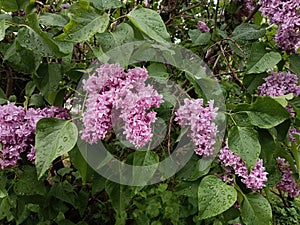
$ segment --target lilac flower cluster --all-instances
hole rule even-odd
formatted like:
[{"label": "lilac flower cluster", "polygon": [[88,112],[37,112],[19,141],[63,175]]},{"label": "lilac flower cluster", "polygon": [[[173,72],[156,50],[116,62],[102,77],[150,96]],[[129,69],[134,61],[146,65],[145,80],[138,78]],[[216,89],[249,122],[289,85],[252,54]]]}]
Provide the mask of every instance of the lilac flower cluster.
[{"label": "lilac flower cluster", "polygon": [[270,22],[279,26],[279,28],[275,37],[275,40],[280,47],[285,50],[289,52],[296,52],[300,45],[300,16],[299,12],[300,8],[300,1],[290,0],[284,0],[286,1],[278,0],[260,0],[259,3],[261,6],[260,10],[262,14],[270,18]]},{"label": "lilac flower cluster", "polygon": [[[272,75],[265,78],[264,77],[265,83],[258,87],[258,95],[262,96],[265,95],[273,97],[277,96],[281,96],[292,93],[295,97],[296,96],[300,95],[300,86],[297,85],[298,81],[298,76],[289,72],[286,73],[282,72],[272,72]],[[293,136],[294,134],[299,135],[299,131],[298,134],[295,128],[291,128],[289,133],[290,141],[295,142],[295,138]],[[290,105],[287,105],[286,108],[293,118],[294,116],[295,118],[295,113],[293,109]]]},{"label": "lilac flower cluster", "polygon": [[70,116],[67,110],[61,108],[55,107],[48,108],[42,109],[35,109],[31,108],[26,110],[22,107],[15,106],[14,104],[9,103],[6,105],[0,106],[0,141],[1,145],[0,158],[0,165],[2,169],[9,166],[14,166],[20,158],[20,154],[27,151],[27,158],[31,161],[35,161],[34,141],[35,139],[36,125],[39,119],[44,118],[54,118],[69,119]]},{"label": "lilac flower cluster", "polygon": [[84,90],[86,90],[88,94],[88,98],[86,102],[84,115],[83,116],[83,122],[84,128],[82,132],[81,138],[91,144],[96,143],[99,139],[104,139],[106,134],[112,129],[112,110],[115,109],[121,112],[120,117],[125,123],[123,132],[126,136],[126,139],[138,148],[143,146],[152,138],[151,128],[151,124],[156,118],[156,113],[153,111],[148,112],[151,107],[159,107],[162,102],[162,97],[150,85],[146,86],[145,82],[148,76],[148,74],[145,68],[139,68],[129,69],[127,73],[125,71],[119,64],[104,64],[96,70],[98,76],[91,76],[84,84]]},{"label": "lilac flower cluster", "polygon": [[290,127],[289,132],[289,140],[292,142],[296,142],[296,138],[295,135],[298,135],[300,138],[300,130],[295,128],[296,127]]},{"label": "lilac flower cluster", "polygon": [[205,156],[205,157],[213,155],[214,151],[215,138],[217,133],[217,127],[213,120],[216,116],[216,113],[218,109],[213,107],[214,101],[209,101],[207,106],[203,106],[203,99],[198,99],[194,100],[184,99],[184,105],[180,106],[175,114],[176,116],[175,121],[177,121],[179,125],[184,126],[189,126],[190,130],[188,135],[192,138],[193,142],[195,145],[195,153],[201,156]]},{"label": "lilac flower cluster", "polygon": [[202,21],[201,20],[198,24],[197,29],[204,33],[206,33],[210,31],[210,29],[206,23]]},{"label": "lilac flower cluster", "polygon": [[258,87],[258,94],[261,96],[265,95],[270,96],[281,96],[292,93],[294,96],[298,96],[300,93],[300,86],[297,85],[298,79],[297,75],[293,74],[289,72],[285,73],[286,72],[272,72],[272,75],[265,78],[264,77],[265,83]]},{"label": "lilac flower cluster", "polygon": [[300,195],[300,191],[299,187],[296,182],[293,176],[293,173],[288,162],[285,161],[285,159],[278,157],[277,160],[279,168],[282,174],[281,180],[280,181],[277,185],[278,190],[281,190],[287,193],[291,197],[295,197]]},{"label": "lilac flower cluster", "polygon": [[241,14],[247,16],[248,16],[254,11],[256,4],[255,0],[238,0],[239,3],[242,3]]},{"label": "lilac flower cluster", "polygon": [[229,148],[227,144],[226,145],[226,146],[220,150],[220,152],[218,158],[219,162],[224,166],[231,167],[233,168],[235,174],[240,177],[242,182],[246,185],[246,187],[253,190],[254,191],[261,189],[265,186],[265,182],[267,181],[267,172],[265,172],[265,169],[263,165],[263,161],[262,159],[258,159],[255,166],[254,167],[250,173],[251,174],[248,174],[248,170],[245,164],[241,158],[233,153]]}]

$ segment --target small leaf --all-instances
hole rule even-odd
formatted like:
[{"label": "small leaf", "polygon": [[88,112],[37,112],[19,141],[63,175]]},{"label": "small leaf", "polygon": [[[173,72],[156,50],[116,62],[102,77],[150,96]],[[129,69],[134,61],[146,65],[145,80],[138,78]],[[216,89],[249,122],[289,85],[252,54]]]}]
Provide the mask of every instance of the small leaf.
[{"label": "small leaf", "polygon": [[261,149],[260,142],[259,144],[258,134],[254,127],[244,127],[234,126],[229,130],[228,139],[228,143],[230,150],[234,152],[236,155],[240,156],[245,163],[248,168],[251,169],[254,167],[259,156]]},{"label": "small leaf", "polygon": [[43,118],[38,121],[36,128],[36,136],[35,143],[36,159],[35,161],[37,170],[38,178],[40,179],[50,166],[53,160],[71,150],[75,145],[77,141],[78,132],[75,124],[70,121],[65,121],[60,119],[52,118]]},{"label": "small leaf", "polygon": [[243,222],[243,224],[248,225],[264,225],[271,224],[272,222],[272,211],[271,207],[269,203],[261,194],[255,193],[250,193],[245,196],[243,201],[241,205],[241,214]]},{"label": "small leaf", "polygon": [[209,175],[202,179],[198,189],[198,199],[199,215],[200,219],[204,219],[212,217],[220,214],[230,208],[234,204],[237,199],[237,193],[234,187],[226,184],[220,179],[212,175]]},{"label": "small leaf", "polygon": [[63,15],[52,13],[44,13],[40,15],[39,18],[38,17],[40,23],[44,25],[53,27],[55,26],[59,27],[63,27],[69,22],[68,17],[63,16]]},{"label": "small leaf", "polygon": [[82,42],[88,40],[97,33],[103,33],[106,29],[109,23],[109,15],[107,14],[99,15],[94,8],[92,8],[88,2],[81,1],[70,6],[69,13],[70,21],[64,28],[64,32],[55,38],[56,40],[72,42]]},{"label": "small leaf", "polygon": [[5,37],[5,33],[6,29],[10,26],[7,25],[5,20],[1,20],[0,23],[0,41],[2,41]]},{"label": "small leaf", "polygon": [[117,8],[122,6],[122,1],[120,0],[87,0],[87,2],[90,2],[94,4],[92,5],[96,8],[101,10],[106,9]]},{"label": "small leaf", "polygon": [[158,41],[159,42],[163,42],[170,41],[170,36],[161,17],[160,16],[156,11],[146,8],[134,8],[127,16],[132,23],[141,31],[147,35],[154,40]]},{"label": "small leaf", "polygon": [[297,73],[298,79],[300,76],[300,56],[295,54],[296,55],[291,55],[290,58],[290,67],[291,71],[293,71],[296,75]]}]

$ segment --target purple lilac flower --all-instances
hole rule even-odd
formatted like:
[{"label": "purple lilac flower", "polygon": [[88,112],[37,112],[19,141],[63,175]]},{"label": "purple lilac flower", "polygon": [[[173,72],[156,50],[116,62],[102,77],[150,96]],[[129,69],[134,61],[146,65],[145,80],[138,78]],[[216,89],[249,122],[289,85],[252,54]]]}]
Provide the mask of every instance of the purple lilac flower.
[{"label": "purple lilac flower", "polygon": [[295,135],[296,135],[300,136],[300,130],[293,127],[290,127],[289,132],[289,138],[291,142],[296,142],[296,140]]},{"label": "purple lilac flower", "polygon": [[206,33],[210,31],[210,29],[205,22],[201,21],[198,23],[197,29],[204,33]]},{"label": "purple lilac flower", "polygon": [[24,152],[28,152],[27,157],[30,161],[34,161],[35,159],[34,143],[35,139],[36,125],[39,119],[46,117],[48,118],[53,117],[65,119],[71,118],[70,117],[66,110],[55,107],[47,108],[42,110],[40,109],[35,109],[31,108],[26,110],[22,107],[18,107],[13,104],[9,103],[6,105],[0,106],[0,142],[2,146],[0,153],[0,165],[3,170],[5,167],[14,166],[20,158],[20,154]]},{"label": "purple lilac flower", "polygon": [[280,172],[281,170],[282,176],[280,182],[278,183],[276,187],[280,190],[281,190],[287,193],[291,197],[295,197],[300,195],[300,191],[299,187],[296,182],[293,176],[293,173],[288,162],[285,161],[285,159],[278,157],[277,160],[279,166]]},{"label": "purple lilac flower", "polygon": [[262,159],[258,159],[255,166],[254,167],[250,173],[251,174],[248,174],[248,170],[245,164],[241,158],[233,153],[229,148],[227,144],[226,145],[226,146],[220,150],[220,152],[218,158],[219,162],[224,166],[233,168],[235,174],[240,177],[242,182],[246,185],[246,187],[255,191],[262,189],[265,185],[265,182],[267,182],[267,172],[265,172],[265,167],[263,167],[263,161]]},{"label": "purple lilac flower", "polygon": [[300,8],[300,1],[290,0],[283,1],[277,0],[260,0],[259,3],[261,6],[260,10],[264,16],[268,16],[270,18],[270,22],[279,26],[279,28],[275,37],[275,40],[280,47],[285,50],[289,52],[295,52],[300,44],[300,16],[299,12]]},{"label": "purple lilac flower", "polygon": [[61,4],[60,7],[62,9],[66,9],[70,8],[70,4],[66,3],[68,4]]},{"label": "purple lilac flower", "polygon": [[261,96],[265,95],[270,96],[281,96],[292,93],[294,96],[298,96],[300,93],[300,86],[297,85],[298,79],[297,75],[293,74],[289,72],[285,73],[286,72],[272,72],[272,75],[265,78],[264,77],[265,83],[258,87],[258,94]]},{"label": "purple lilac flower", "polygon": [[104,64],[96,70],[99,76],[92,76],[84,83],[84,88],[88,93],[88,98],[86,104],[86,109],[83,116],[83,121],[84,127],[81,138],[91,144],[95,143],[99,140],[104,139],[105,135],[112,129],[112,110],[116,109],[121,111],[121,117],[125,123],[124,128],[124,134],[126,135],[126,139],[137,147],[142,147],[152,138],[151,129],[151,123],[155,120],[156,116],[155,112],[146,112],[152,107],[159,107],[162,101],[162,97],[154,90],[152,86],[145,86],[145,82],[148,76],[148,74],[145,68],[139,68],[129,69],[127,73],[124,70],[119,64]]},{"label": "purple lilac flower", "polygon": [[218,109],[213,107],[214,102],[213,100],[208,102],[208,105],[204,106],[203,103],[203,99],[198,99],[194,100],[184,99],[184,105],[179,108],[175,114],[176,116],[175,120],[179,125],[184,126],[189,126],[190,130],[188,135],[192,138],[193,142],[195,145],[195,153],[201,156],[212,156],[214,152],[215,139],[217,132],[217,128],[216,124],[212,120],[216,118],[216,113]]}]

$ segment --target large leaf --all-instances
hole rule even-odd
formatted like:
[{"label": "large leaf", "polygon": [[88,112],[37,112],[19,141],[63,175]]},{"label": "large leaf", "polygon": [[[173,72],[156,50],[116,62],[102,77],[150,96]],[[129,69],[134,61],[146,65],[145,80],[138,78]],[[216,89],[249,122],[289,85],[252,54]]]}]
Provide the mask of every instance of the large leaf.
[{"label": "large leaf", "polygon": [[193,44],[196,45],[205,45],[209,43],[211,36],[211,35],[208,31],[207,33],[203,33],[199,30],[197,29],[193,29],[195,30],[189,30],[188,34],[189,34],[190,37]]},{"label": "large leaf", "polygon": [[276,100],[270,97],[264,96],[262,97],[258,97],[254,103],[249,105],[245,104],[236,108],[236,110],[240,112],[244,112],[248,114],[250,123],[255,126],[257,126],[264,129],[268,129],[276,126],[280,124],[290,117],[290,115],[286,109]]},{"label": "large leaf", "polygon": [[61,81],[63,76],[62,73],[61,69],[61,65],[56,63],[51,63],[47,64],[41,64],[37,71],[37,72],[33,77],[33,79],[37,87],[42,93],[44,96],[49,102],[51,104],[53,104],[53,102],[48,100],[51,100],[50,99],[50,94],[56,91],[60,82]]},{"label": "large leaf", "polygon": [[255,193],[250,193],[245,196],[243,201],[241,205],[241,214],[243,222],[243,224],[248,225],[267,225],[272,223],[272,211],[271,207],[269,203],[261,194]]},{"label": "large leaf", "polygon": [[159,14],[155,11],[150,9],[144,8],[136,8],[133,10],[127,15],[131,22],[141,31],[147,35],[154,40],[161,42],[170,41],[170,37],[169,33],[168,33],[163,21]]},{"label": "large leaf", "polygon": [[78,42],[88,41],[91,37],[97,33],[101,33],[105,31],[109,23],[109,15],[107,14],[99,15],[94,8],[91,7],[89,3],[84,1],[79,2],[71,5],[69,12],[70,21],[64,28],[64,33],[63,33],[55,38],[61,41]]},{"label": "large leaf", "polygon": [[212,175],[203,178],[201,182],[198,189],[198,199],[199,215],[200,219],[204,219],[212,217],[220,214],[230,208],[234,204],[237,199],[237,193],[234,187],[226,184],[220,179]]},{"label": "large leaf", "polygon": [[229,130],[228,139],[228,143],[230,150],[232,150],[236,155],[240,156],[245,163],[248,168],[251,169],[254,167],[259,156],[261,149],[260,142],[259,144],[258,134],[256,130],[252,127],[244,127],[234,126]]},{"label": "large leaf", "polygon": [[35,161],[37,170],[38,178],[41,178],[42,176],[50,166],[53,160],[69,151],[76,145],[78,133],[76,125],[70,121],[65,121],[60,119],[52,118],[43,118],[38,121],[36,128],[35,149],[36,155],[36,159]]},{"label": "large leaf", "polygon": [[260,29],[257,25],[245,23],[242,23],[242,24],[236,27],[232,33],[231,37],[235,40],[256,40],[265,35],[265,29]]},{"label": "large leaf", "polygon": [[117,8],[122,6],[122,1],[120,0],[87,0],[87,2],[89,2],[93,3],[93,6],[101,10],[106,9]]},{"label": "large leaf", "polygon": [[275,52],[267,52],[262,44],[258,43],[255,43],[252,45],[250,57],[247,63],[247,74],[251,74],[256,73],[256,74],[264,72],[272,68],[277,65],[277,63],[281,60],[281,56],[279,53]]},{"label": "large leaf", "polygon": [[132,195],[132,191],[130,187],[131,186],[127,186],[112,182],[108,180],[107,180],[106,184],[105,189],[108,194],[109,195],[112,206],[116,212],[116,217],[115,215],[116,223],[114,224],[125,224],[127,217],[126,209],[129,205],[130,201],[133,196]]},{"label": "large leaf", "polygon": [[18,40],[21,46],[27,49],[34,51],[35,53],[36,54],[47,57],[61,57],[67,55],[61,51],[59,47],[54,40],[53,40],[49,37],[47,33],[44,32],[40,29],[38,21],[37,16],[34,12],[33,14],[29,14],[27,17],[29,25],[18,30]]},{"label": "large leaf", "polygon": [[134,40],[134,32],[131,26],[125,23],[121,23],[121,24],[117,26],[116,30],[113,32],[105,31],[107,32],[96,34],[96,37],[102,48],[102,50],[106,52],[107,51],[121,45],[125,43],[130,42]]},{"label": "large leaf", "polygon": [[44,13],[39,16],[39,22],[44,25],[53,27],[51,26],[63,27],[69,22],[68,17],[63,16],[63,15],[52,13]]},{"label": "large leaf", "polygon": [[149,151],[137,151],[133,153],[133,178],[134,180],[142,185],[146,185],[148,180],[150,180],[153,176],[158,167],[159,159],[159,157],[155,152],[147,150]]}]

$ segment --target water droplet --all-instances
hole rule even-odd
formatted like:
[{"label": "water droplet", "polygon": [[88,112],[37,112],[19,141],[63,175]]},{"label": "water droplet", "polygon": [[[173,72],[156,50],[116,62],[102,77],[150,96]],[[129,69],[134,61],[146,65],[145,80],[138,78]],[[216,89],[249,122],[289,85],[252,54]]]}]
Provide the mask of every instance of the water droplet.
[{"label": "water droplet", "polygon": [[64,142],[68,141],[68,137],[64,137],[63,140]]}]

